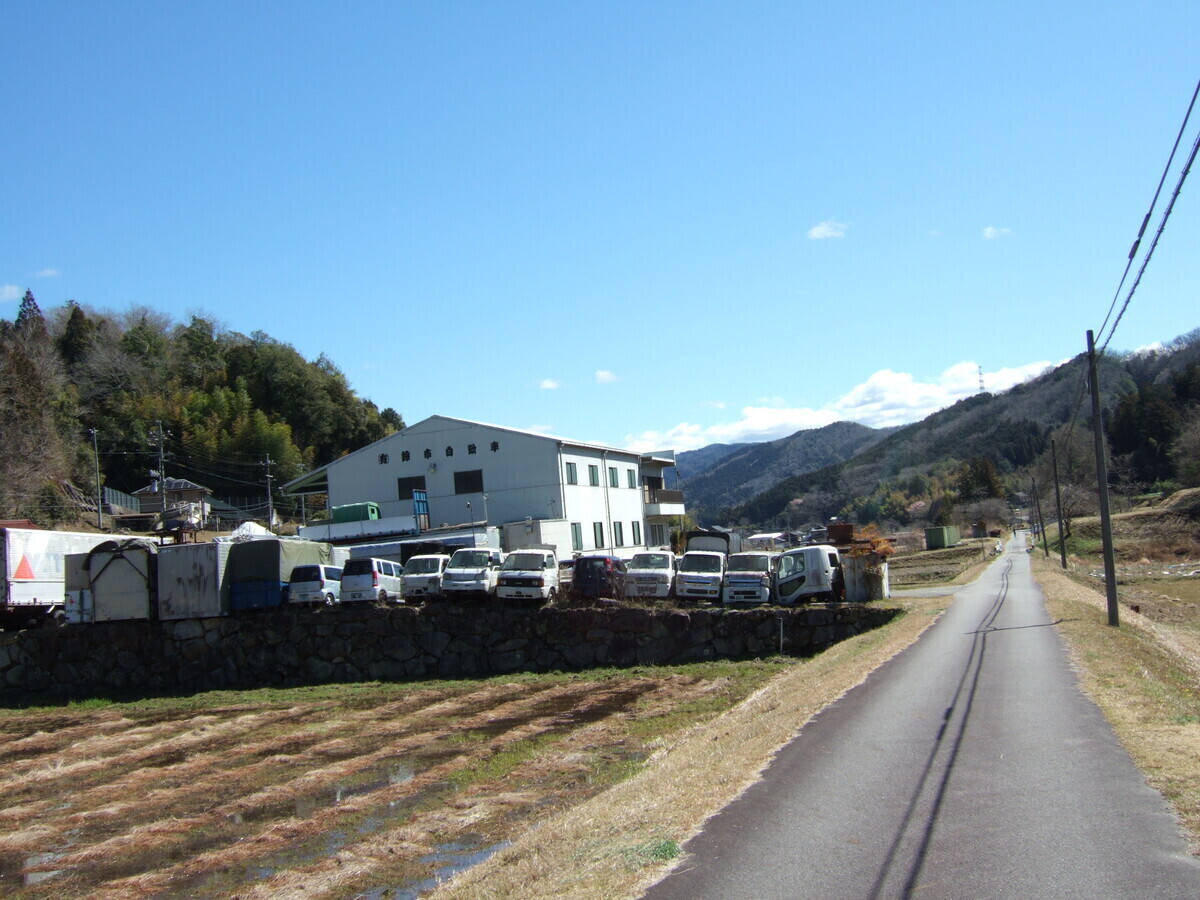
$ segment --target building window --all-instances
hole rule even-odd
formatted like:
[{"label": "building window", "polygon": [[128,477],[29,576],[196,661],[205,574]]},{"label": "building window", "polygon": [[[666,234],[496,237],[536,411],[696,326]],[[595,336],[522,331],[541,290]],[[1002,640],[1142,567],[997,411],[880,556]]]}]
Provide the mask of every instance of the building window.
[{"label": "building window", "polygon": [[595,465],[589,465],[589,482],[591,486],[599,486],[599,468]]},{"label": "building window", "polygon": [[379,464],[385,465],[389,463],[390,459],[389,454],[385,453],[380,453],[378,457]]},{"label": "building window", "polygon": [[432,453],[431,449],[427,448],[423,451],[424,459],[429,459],[432,457]]},{"label": "building window", "polygon": [[573,551],[583,551],[582,527],[581,523],[571,523],[572,547]]},{"label": "building window", "polygon": [[455,494],[482,493],[484,489],[483,485],[482,470],[468,470],[454,472]]},{"label": "building window", "polygon": [[631,522],[632,537],[634,546],[639,546],[642,544],[641,535],[641,522],[636,520]]},{"label": "building window", "polygon": [[571,462],[565,463],[566,469],[566,483],[574,485],[578,483],[577,476],[577,467],[575,463]]},{"label": "building window", "polygon": [[476,445],[473,443],[467,445],[467,449],[468,455],[476,455]]},{"label": "building window", "polygon": [[667,546],[668,543],[665,530],[666,526],[662,524],[650,524],[650,543],[654,546]]},{"label": "building window", "polygon": [[446,457],[453,457],[453,449],[450,445],[445,448],[445,453]]},{"label": "building window", "polygon": [[499,448],[499,443],[496,441],[492,441],[490,444],[490,448],[491,452],[497,452]]},{"label": "building window", "polygon": [[611,488],[619,488],[619,474],[616,467],[609,467],[609,484]]},{"label": "building window", "polygon": [[413,491],[416,490],[422,491],[426,490],[425,475],[419,476],[397,478],[398,495],[398,499],[402,501],[413,499]]},{"label": "building window", "polygon": [[636,489],[637,485],[637,479],[635,469],[629,469],[627,472],[628,487],[631,489]]},{"label": "building window", "polygon": [[410,453],[407,449],[401,452],[401,458],[402,462],[406,462],[410,461]]},{"label": "building window", "polygon": [[613,522],[613,537],[614,547],[620,547],[624,546],[623,529],[623,524],[620,522]]},{"label": "building window", "polygon": [[602,522],[595,522],[593,526],[594,538],[594,544],[596,549],[600,549],[604,547],[604,530]]}]

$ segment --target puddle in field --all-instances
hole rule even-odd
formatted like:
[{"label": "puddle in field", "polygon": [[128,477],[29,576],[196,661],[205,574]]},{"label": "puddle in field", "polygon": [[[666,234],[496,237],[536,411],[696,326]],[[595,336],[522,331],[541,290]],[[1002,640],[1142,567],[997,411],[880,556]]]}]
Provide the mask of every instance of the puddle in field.
[{"label": "puddle in field", "polygon": [[423,894],[433,890],[449,878],[482,862],[498,851],[509,845],[509,840],[483,847],[460,839],[440,845],[437,850],[420,858],[420,863],[433,865],[433,874],[425,878],[395,886],[366,889],[355,894],[356,900],[417,900]]},{"label": "puddle in field", "polygon": [[305,845],[248,866],[244,874],[250,880],[260,880],[268,878],[280,871],[311,864],[333,856],[345,847],[395,824],[410,815],[413,810],[432,799],[455,790],[455,786],[447,782],[437,782],[409,797],[391,802],[374,810],[354,827],[335,830],[313,837]]},{"label": "puddle in field", "polygon": [[[238,867],[244,880],[259,881],[272,877],[278,872],[315,863],[333,856],[346,847],[387,828],[396,826],[415,810],[457,790],[451,782],[434,782],[411,795],[379,805],[366,813],[352,825],[348,824],[334,830],[311,835],[291,848]],[[382,768],[383,776],[351,786],[345,786],[323,795],[324,799],[311,807],[312,811],[335,804],[339,796],[343,799],[394,785],[410,782],[421,769],[396,761]],[[219,891],[207,889],[219,882],[225,883],[229,876],[229,872],[216,874],[209,873],[171,883],[172,896],[215,896]],[[296,816],[306,816],[307,803],[320,798],[307,798],[296,802]]]},{"label": "puddle in field", "polygon": [[[23,873],[22,882],[25,887],[35,886],[62,874],[62,868],[52,870],[43,870]],[[25,859],[23,867],[27,869],[52,863],[62,857],[65,853],[59,852],[45,852],[33,854]]]}]

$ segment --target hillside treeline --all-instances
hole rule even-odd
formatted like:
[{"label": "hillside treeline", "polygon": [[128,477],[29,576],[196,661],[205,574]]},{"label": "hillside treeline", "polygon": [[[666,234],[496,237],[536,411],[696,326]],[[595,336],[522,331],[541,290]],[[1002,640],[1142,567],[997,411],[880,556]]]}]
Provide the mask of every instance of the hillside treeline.
[{"label": "hillside treeline", "polygon": [[130,493],[151,483],[162,448],[163,470],[168,478],[185,478],[212,489],[216,497],[266,502],[268,477],[273,487],[403,427],[401,416],[357,396],[340,370],[324,355],[308,362],[292,347],[258,330],[248,336],[224,330],[202,314],[180,324],[151,309],[137,308],[118,314],[90,311],[73,302],[44,314],[28,290],[13,321],[0,320],[0,518],[28,518],[40,524],[54,524],[75,514],[68,499],[74,488],[93,497],[98,467],[102,484]]},{"label": "hillside treeline", "polygon": [[[801,528],[839,515],[861,523],[876,522],[895,527],[1005,520],[1011,503],[1022,504],[1036,494],[1046,515],[1053,515],[1055,456],[1065,517],[1088,514],[1098,507],[1090,404],[1082,385],[1087,361],[1081,356],[1001,395],[981,393],[898,430],[848,460],[787,478],[737,505],[719,509],[712,518],[719,523],[767,528]],[[1193,331],[1158,350],[1121,355],[1108,353],[1099,360],[1102,418],[1108,448],[1109,480],[1120,498],[1200,485],[1200,331]]]}]

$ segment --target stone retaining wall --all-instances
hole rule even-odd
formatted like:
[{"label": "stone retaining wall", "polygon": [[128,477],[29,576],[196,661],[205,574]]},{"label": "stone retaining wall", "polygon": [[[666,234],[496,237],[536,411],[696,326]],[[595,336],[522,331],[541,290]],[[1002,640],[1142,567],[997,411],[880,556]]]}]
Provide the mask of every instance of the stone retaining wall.
[{"label": "stone retaining wall", "polygon": [[161,622],[131,621],[45,627],[0,635],[0,696],[30,692],[58,697],[83,697],[115,691],[164,691],[488,675],[524,671],[581,670],[593,667],[677,663],[783,654],[802,656],[889,621],[899,610],[858,604],[741,610],[705,609],[682,611],[632,608],[544,609],[533,610],[429,604],[421,608],[356,606],[312,609],[286,607],[228,617]]}]

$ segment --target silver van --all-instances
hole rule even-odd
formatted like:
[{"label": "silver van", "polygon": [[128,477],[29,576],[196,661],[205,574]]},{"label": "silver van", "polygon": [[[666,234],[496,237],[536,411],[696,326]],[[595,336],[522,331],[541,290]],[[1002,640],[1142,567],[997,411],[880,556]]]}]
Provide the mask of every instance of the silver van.
[{"label": "silver van", "polygon": [[377,558],[349,559],[343,566],[341,584],[341,601],[346,602],[400,600],[402,595],[402,567],[399,563]]},{"label": "silver van", "polygon": [[288,602],[298,604],[320,604],[331,605],[340,602],[342,569],[332,565],[317,564],[295,566],[290,575],[288,587]]}]

